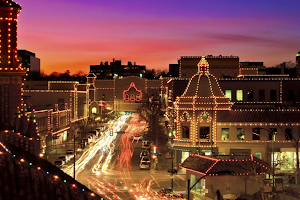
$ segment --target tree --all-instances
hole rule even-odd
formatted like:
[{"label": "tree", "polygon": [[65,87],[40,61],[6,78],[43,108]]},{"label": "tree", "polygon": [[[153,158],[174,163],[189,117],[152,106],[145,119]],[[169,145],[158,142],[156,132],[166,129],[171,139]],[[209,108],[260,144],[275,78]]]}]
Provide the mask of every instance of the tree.
[{"label": "tree", "polygon": [[149,95],[145,94],[146,98],[144,99],[146,99],[137,110],[137,112],[140,116],[142,120],[146,121],[147,125],[148,123],[148,128],[146,134],[144,134],[144,139],[156,143],[156,139],[158,141],[158,145],[161,147],[166,144],[168,140],[168,136],[166,133],[166,127],[160,123],[159,124],[161,113],[161,105],[160,98],[159,94],[151,93],[153,94]]}]

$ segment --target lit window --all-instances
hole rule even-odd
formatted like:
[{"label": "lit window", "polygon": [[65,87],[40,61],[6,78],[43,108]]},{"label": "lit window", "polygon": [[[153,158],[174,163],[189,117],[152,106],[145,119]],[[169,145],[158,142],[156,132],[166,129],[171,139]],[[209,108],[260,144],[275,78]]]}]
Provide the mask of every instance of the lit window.
[{"label": "lit window", "polygon": [[136,101],[140,101],[141,99],[140,100],[140,95],[138,93],[136,96]]},{"label": "lit window", "polygon": [[229,128],[222,128],[221,133],[223,134],[221,135],[222,139],[220,140],[224,141],[229,140]]},{"label": "lit window", "polygon": [[259,158],[257,159],[261,159],[261,152],[255,152],[254,157]]},{"label": "lit window", "polygon": [[225,90],[225,96],[231,100],[232,100],[231,90]]},{"label": "lit window", "polygon": [[237,128],[237,140],[245,140],[245,129],[243,128]]},{"label": "lit window", "polygon": [[97,108],[95,107],[92,108],[92,113],[95,114],[97,113]]},{"label": "lit window", "polygon": [[236,100],[239,101],[243,101],[243,90],[237,90],[236,93]]}]

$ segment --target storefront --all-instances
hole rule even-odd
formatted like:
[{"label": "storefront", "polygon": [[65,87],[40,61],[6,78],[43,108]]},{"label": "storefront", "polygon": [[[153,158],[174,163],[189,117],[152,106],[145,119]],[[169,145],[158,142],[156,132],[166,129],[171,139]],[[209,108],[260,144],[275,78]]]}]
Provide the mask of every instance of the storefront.
[{"label": "storefront", "polygon": [[[274,155],[275,164],[275,168],[279,170],[292,170],[296,168],[296,159],[297,161],[296,155],[295,148],[281,148],[281,151],[279,152],[275,152]],[[272,158],[272,164],[273,162],[273,156]]]}]

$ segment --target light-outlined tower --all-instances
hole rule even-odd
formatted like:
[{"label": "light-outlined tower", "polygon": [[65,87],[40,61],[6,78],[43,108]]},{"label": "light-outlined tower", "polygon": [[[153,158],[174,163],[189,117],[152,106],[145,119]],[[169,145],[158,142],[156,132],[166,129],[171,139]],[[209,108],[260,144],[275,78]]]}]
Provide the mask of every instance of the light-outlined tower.
[{"label": "light-outlined tower", "polygon": [[18,59],[17,50],[17,20],[18,14],[21,10],[21,6],[11,0],[0,0],[0,130],[8,130],[13,129],[14,119],[19,110],[22,110],[23,105],[22,92],[22,76],[26,74],[26,70],[22,66]]}]

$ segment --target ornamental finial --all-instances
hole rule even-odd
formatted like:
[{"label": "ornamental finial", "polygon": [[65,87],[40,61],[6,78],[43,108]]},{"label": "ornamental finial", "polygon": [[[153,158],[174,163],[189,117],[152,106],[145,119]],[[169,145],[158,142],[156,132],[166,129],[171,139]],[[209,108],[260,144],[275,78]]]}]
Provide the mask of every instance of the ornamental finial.
[{"label": "ornamental finial", "polygon": [[209,64],[205,58],[205,56],[202,56],[201,59],[197,65],[198,67],[198,71],[199,75],[200,73],[205,74],[209,74]]}]

